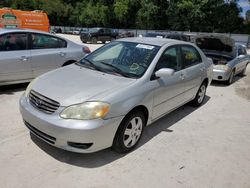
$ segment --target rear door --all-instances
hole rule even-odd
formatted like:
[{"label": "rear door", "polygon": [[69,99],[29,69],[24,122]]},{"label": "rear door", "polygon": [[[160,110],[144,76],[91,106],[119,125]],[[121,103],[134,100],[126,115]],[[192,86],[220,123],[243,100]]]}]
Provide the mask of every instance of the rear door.
[{"label": "rear door", "polygon": [[30,55],[30,50],[28,50],[28,44],[27,35],[24,31],[19,33],[10,33],[4,34],[0,36],[0,84],[6,82],[12,82],[22,80],[27,80],[32,79],[32,77],[30,59],[31,53]]},{"label": "rear door", "polygon": [[201,84],[202,80],[202,75],[205,74],[206,68],[205,70],[205,65],[202,61],[202,59],[197,49],[194,47],[190,45],[182,45],[181,48],[182,58],[184,66],[184,77],[183,81],[185,85],[185,100],[187,101],[191,99],[195,96],[197,91]]},{"label": "rear door", "polygon": [[67,52],[67,42],[62,39],[52,36],[44,34],[35,33],[31,33],[29,39],[30,37],[31,49],[31,57],[32,55],[31,61],[33,76],[36,77],[46,72],[56,68],[60,67],[66,62]]}]

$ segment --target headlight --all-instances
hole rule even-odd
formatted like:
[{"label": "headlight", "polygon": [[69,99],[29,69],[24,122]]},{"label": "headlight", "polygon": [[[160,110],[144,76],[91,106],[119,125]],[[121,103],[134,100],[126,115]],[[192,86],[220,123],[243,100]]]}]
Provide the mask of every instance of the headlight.
[{"label": "headlight", "polygon": [[64,110],[62,112],[60,115],[61,118],[68,119],[87,120],[102,118],[104,118],[107,113],[108,113],[110,108],[110,104],[103,102],[85,102],[85,103],[73,105],[68,107]]},{"label": "headlight", "polygon": [[214,68],[218,70],[230,71],[228,70],[232,69],[227,65],[215,65]]},{"label": "headlight", "polygon": [[29,84],[26,89],[25,92],[25,96],[28,97],[30,90],[31,90],[34,83],[36,79],[33,79]]}]

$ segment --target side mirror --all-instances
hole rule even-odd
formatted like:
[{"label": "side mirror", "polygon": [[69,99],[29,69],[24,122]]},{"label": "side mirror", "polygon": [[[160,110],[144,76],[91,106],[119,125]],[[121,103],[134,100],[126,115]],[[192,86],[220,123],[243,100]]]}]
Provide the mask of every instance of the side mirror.
[{"label": "side mirror", "polygon": [[167,68],[163,68],[155,72],[155,76],[162,78],[160,77],[166,77],[174,75],[174,71],[175,72],[173,69]]},{"label": "side mirror", "polygon": [[238,58],[242,58],[246,56],[242,54],[238,56]]}]

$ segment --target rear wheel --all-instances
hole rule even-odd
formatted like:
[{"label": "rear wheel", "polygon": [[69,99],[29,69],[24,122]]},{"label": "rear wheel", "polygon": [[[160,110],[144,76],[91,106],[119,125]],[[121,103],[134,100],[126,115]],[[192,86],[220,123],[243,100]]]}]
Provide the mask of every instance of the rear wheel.
[{"label": "rear wheel", "polygon": [[145,125],[145,117],[143,113],[139,111],[138,111],[134,113],[130,113],[121,123],[117,131],[113,142],[113,146],[112,146],[114,150],[120,153],[125,153],[131,151],[136,146],[140,139]]},{"label": "rear wheel", "polygon": [[203,102],[205,98],[206,94],[206,90],[207,86],[206,82],[203,82],[200,87],[195,97],[191,103],[192,105],[197,107],[201,105]]}]

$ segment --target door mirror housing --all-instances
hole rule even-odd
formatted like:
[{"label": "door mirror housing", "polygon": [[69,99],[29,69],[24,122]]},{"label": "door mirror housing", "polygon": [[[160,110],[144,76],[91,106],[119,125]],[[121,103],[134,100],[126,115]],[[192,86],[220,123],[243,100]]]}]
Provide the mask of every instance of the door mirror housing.
[{"label": "door mirror housing", "polygon": [[174,71],[175,73],[174,69],[167,68],[163,68],[155,72],[155,76],[158,77],[162,78],[160,77],[166,77],[174,75]]},{"label": "door mirror housing", "polygon": [[242,58],[246,56],[242,54],[241,53],[238,57],[238,58]]}]

